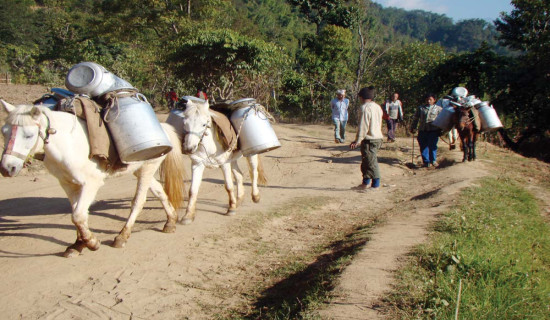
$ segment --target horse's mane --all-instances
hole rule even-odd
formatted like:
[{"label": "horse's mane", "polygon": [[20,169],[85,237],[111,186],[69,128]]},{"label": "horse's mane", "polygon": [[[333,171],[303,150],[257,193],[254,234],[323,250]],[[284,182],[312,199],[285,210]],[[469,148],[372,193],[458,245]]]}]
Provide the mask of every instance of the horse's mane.
[{"label": "horse's mane", "polygon": [[[31,110],[35,107],[34,105],[18,105],[14,111],[10,112],[5,122],[12,125],[23,126],[28,126],[35,125],[35,121],[33,119],[31,114]],[[41,111],[47,115],[51,112],[48,108],[40,106],[36,106],[36,107],[40,108]]]},{"label": "horse's mane", "polygon": [[190,101],[190,102],[187,103],[186,108],[183,113],[184,117],[191,117],[197,114],[202,114],[202,110],[199,105]]}]

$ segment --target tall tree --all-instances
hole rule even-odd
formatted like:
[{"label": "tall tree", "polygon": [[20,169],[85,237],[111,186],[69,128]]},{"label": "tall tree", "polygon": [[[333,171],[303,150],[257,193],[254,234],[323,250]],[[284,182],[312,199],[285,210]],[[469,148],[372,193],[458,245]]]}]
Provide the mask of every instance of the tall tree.
[{"label": "tall tree", "polygon": [[290,4],[299,8],[301,12],[309,22],[314,23],[317,27],[317,34],[319,34],[324,26],[329,25],[334,25],[346,28],[348,28],[352,26],[357,13],[355,8],[348,6],[341,0],[287,0]]},{"label": "tall tree", "polygon": [[501,33],[500,40],[509,47],[520,51],[522,55],[518,58],[517,68],[511,70],[515,75],[514,79],[509,85],[508,95],[501,101],[509,113],[515,112],[516,118],[521,125],[532,127],[531,131],[540,133],[550,128],[550,109],[547,104],[550,99],[550,2],[546,0],[513,0],[514,9],[509,14],[503,13],[500,18],[495,21],[497,28]]}]

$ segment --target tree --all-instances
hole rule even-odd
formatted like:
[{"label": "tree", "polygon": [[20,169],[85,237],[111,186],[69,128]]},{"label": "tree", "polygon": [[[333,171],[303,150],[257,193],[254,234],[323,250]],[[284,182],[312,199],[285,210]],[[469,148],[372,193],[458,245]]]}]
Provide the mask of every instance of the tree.
[{"label": "tree", "polygon": [[174,69],[175,74],[180,77],[190,78],[195,86],[205,86],[211,91],[216,92],[221,99],[230,99],[243,88],[245,79],[253,80],[264,75],[276,76],[278,68],[282,66],[286,58],[279,48],[263,41],[245,37],[233,31],[224,29],[220,30],[209,30],[201,31],[195,36],[191,38],[182,38],[174,43],[174,51],[168,56],[167,61]]},{"label": "tree", "polygon": [[298,7],[300,11],[309,22],[314,23],[317,27],[317,34],[319,34],[324,26],[329,25],[334,25],[346,28],[350,28],[353,24],[357,12],[354,7],[347,7],[343,1],[339,0],[286,0],[292,5]]},{"label": "tree", "polygon": [[509,14],[503,13],[495,22],[497,30],[501,32],[500,40],[504,44],[523,53],[517,59],[516,66],[510,70],[513,80],[509,84],[508,91],[499,98],[508,113],[515,113],[518,124],[529,127],[534,134],[541,134],[550,128],[550,109],[547,104],[550,99],[550,2],[546,0],[512,0],[515,9]]},{"label": "tree", "polygon": [[[416,42],[400,47],[395,47],[388,51],[381,59],[376,69],[375,80],[380,91],[380,95],[387,97],[393,92],[399,92],[403,102],[408,106],[412,107],[420,105],[424,102],[423,98],[426,93],[432,92],[433,88],[427,88],[423,86],[421,80],[426,78],[437,66],[444,62],[447,58],[443,48],[439,45],[426,42]],[[414,108],[406,108],[405,113],[412,111]]]}]

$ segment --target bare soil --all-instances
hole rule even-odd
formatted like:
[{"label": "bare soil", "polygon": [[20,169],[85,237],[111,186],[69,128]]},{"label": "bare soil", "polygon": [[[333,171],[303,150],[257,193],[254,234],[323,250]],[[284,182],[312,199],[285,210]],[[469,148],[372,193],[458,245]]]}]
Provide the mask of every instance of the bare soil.
[{"label": "bare soil", "polygon": [[[0,305],[3,319],[209,319],[226,316],[227,310],[252,308],[259,290],[265,296],[277,283],[264,282],[265,276],[293,257],[301,256],[328,242],[338,234],[349,232],[358,226],[379,221],[367,243],[343,272],[333,292],[333,299],[318,309],[321,319],[374,319],[385,317],[377,308],[377,303],[391,287],[392,273],[412,246],[425,240],[431,222],[450,205],[459,190],[475,183],[475,179],[489,174],[483,155],[490,147],[482,144],[479,148],[480,161],[459,164],[460,151],[451,151],[441,142],[441,167],[431,170],[409,168],[412,157],[412,138],[399,138],[396,143],[384,144],[379,155],[383,187],[375,191],[358,192],[350,189],[361,182],[359,150],[349,151],[348,144],[334,144],[331,125],[276,124],[274,128],[283,147],[261,155],[269,184],[261,188],[262,201],[255,205],[248,195],[236,216],[224,216],[228,202],[220,170],[206,170],[200,192],[195,223],[185,226],[179,225],[174,235],[161,233],[165,217],[160,203],[151,195],[136,223],[132,236],[125,248],[116,249],[109,246],[127,218],[136,180],[128,176],[110,179],[100,191],[92,207],[89,224],[103,244],[97,252],[85,251],[78,258],[66,259],[60,255],[75,239],[75,229],[71,222],[70,205],[57,181],[37,164],[13,178],[0,177]],[[0,85],[0,97],[14,104],[31,102],[47,92],[47,88],[36,86]],[[240,167],[247,168],[244,159]],[[167,114],[159,114],[162,121]]]}]

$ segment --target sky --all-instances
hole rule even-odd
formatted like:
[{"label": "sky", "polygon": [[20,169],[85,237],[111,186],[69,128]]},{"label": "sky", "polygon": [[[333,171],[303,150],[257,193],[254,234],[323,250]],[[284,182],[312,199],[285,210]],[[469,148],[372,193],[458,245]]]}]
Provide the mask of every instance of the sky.
[{"label": "sky", "polygon": [[380,4],[384,7],[395,7],[407,10],[413,10],[417,9],[446,15],[451,18],[456,22],[460,20],[479,18],[492,22],[500,16],[500,12],[504,11],[510,13],[514,7],[511,5],[509,0],[372,0]]}]

